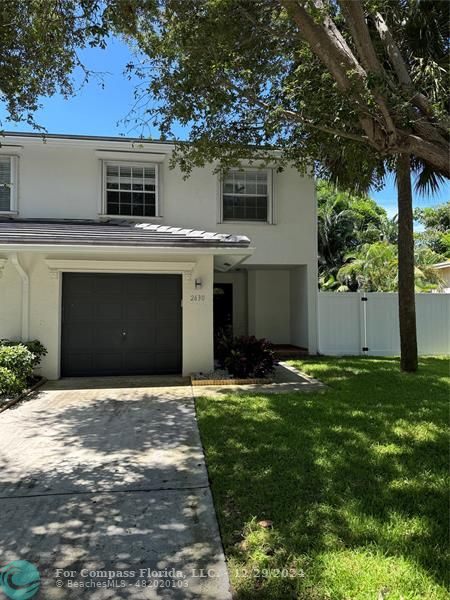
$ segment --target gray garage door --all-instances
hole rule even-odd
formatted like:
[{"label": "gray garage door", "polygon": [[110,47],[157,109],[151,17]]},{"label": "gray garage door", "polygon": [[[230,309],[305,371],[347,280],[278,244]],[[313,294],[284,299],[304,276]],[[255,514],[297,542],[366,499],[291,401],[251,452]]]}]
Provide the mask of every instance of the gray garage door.
[{"label": "gray garage door", "polygon": [[181,373],[181,275],[153,275],[64,273],[63,281],[61,372],[63,376],[114,375]]}]

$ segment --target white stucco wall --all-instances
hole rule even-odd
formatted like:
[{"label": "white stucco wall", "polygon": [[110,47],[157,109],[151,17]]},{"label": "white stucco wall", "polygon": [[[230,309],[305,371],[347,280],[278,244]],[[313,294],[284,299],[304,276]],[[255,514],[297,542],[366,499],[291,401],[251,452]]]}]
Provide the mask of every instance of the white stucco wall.
[{"label": "white stucco wall", "polygon": [[309,343],[308,336],[308,294],[307,267],[303,265],[290,270],[290,297],[291,327],[291,343],[301,347],[308,348]]},{"label": "white stucco wall", "polygon": [[[179,272],[183,274],[182,297],[182,328],[183,374],[187,375],[195,371],[207,371],[213,368],[213,257],[209,255],[189,257],[197,263],[191,276],[185,274],[182,257],[160,256],[151,259],[161,261],[162,269],[154,272],[164,272],[163,263],[170,260],[172,264],[178,260],[180,268]],[[54,257],[43,253],[23,252],[18,255],[20,263],[28,275],[30,283],[30,316],[29,339],[39,339],[49,352],[42,362],[42,374],[50,379],[57,379],[60,374],[61,304],[61,286],[62,276],[59,271],[53,277],[44,259]],[[12,265],[7,262],[3,277],[0,281],[0,338],[21,339],[21,282]],[[57,258],[70,260],[72,270],[83,270],[87,259],[109,261],[108,272],[137,272],[132,270],[122,269],[120,264],[124,257],[120,255],[70,255],[59,254]],[[143,261],[143,255],[130,255],[126,257],[127,261]],[[195,279],[202,279],[202,288],[195,290]]]},{"label": "white stucco wall", "polygon": [[14,339],[21,336],[21,308],[20,303],[22,284],[19,276],[12,264],[7,262],[0,279],[0,339]]},{"label": "white stucco wall", "polygon": [[[220,186],[219,179],[212,166],[194,170],[186,181],[178,169],[168,169],[171,146],[167,144],[106,140],[73,140],[48,138],[44,144],[40,138],[8,137],[1,138],[0,154],[17,155],[19,165],[18,218],[49,218],[98,219],[102,211],[101,203],[102,187],[101,172],[102,160],[146,161],[159,163],[162,217],[149,219],[135,218],[163,224],[248,235],[255,253],[242,264],[242,274],[216,275],[234,280],[235,332],[267,337],[276,343],[300,343],[315,352],[317,348],[317,262],[316,205],[313,179],[300,176],[296,170],[287,168],[281,173],[273,172],[274,224],[234,222],[219,223]],[[59,326],[56,317],[59,306],[59,283],[49,277],[41,258],[21,254],[31,275],[31,296],[30,335],[42,339],[59,340]],[[184,307],[185,342],[193,351],[186,360],[185,370],[205,370],[206,363],[211,364],[212,334],[206,343],[207,333],[212,326],[212,293],[203,306]],[[0,334],[10,336],[21,324],[16,312],[20,310],[20,278],[7,264],[3,282],[10,281],[12,285],[5,292],[0,279],[0,293],[5,302],[0,307]],[[57,372],[55,359],[48,357],[45,367],[53,377]],[[202,259],[198,267],[209,273],[209,262]],[[291,275],[302,264],[302,275]],[[303,343],[305,339],[305,320],[307,320],[307,344]],[[300,307],[298,314],[292,312],[294,304]],[[209,293],[210,280],[206,277],[205,286]],[[188,289],[183,287],[186,302]],[[192,341],[195,337],[198,341],[198,347]]]},{"label": "white stucco wall", "polygon": [[162,218],[147,219],[158,223],[249,235],[256,250],[247,264],[256,265],[294,265],[305,264],[316,259],[314,183],[312,179],[303,177],[294,169],[287,168],[281,173],[273,172],[273,190],[276,224],[237,222],[219,223],[219,178],[212,166],[194,169],[186,181],[179,169],[169,169],[170,145],[154,143],[134,144],[128,141],[86,140],[65,140],[49,138],[44,144],[40,138],[23,138],[16,136],[1,138],[0,154],[13,154],[18,156],[19,169],[18,196],[18,217],[23,218],[56,218],[97,219],[101,210],[101,164],[104,159],[157,162],[160,168],[161,186]]},{"label": "white stucco wall", "polygon": [[259,338],[266,338],[275,344],[290,343],[290,275],[288,269],[249,269],[248,278],[249,319],[248,323],[250,335],[254,335]]}]

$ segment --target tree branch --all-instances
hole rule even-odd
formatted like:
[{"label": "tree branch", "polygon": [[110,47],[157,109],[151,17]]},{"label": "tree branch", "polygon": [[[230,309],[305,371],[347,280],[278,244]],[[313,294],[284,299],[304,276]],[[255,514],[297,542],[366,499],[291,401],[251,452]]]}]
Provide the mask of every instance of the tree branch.
[{"label": "tree branch", "polygon": [[[365,18],[362,4],[360,0],[339,0],[347,25],[349,28],[359,56],[367,72],[376,74],[383,79],[387,79],[385,71],[377,57]],[[396,138],[396,127],[391,116],[384,97],[379,91],[375,90],[375,98],[379,106],[385,122],[386,128],[390,141],[395,142]]]},{"label": "tree branch", "polygon": [[450,161],[447,153],[442,151],[442,147],[432,143],[416,135],[408,134],[406,138],[407,148],[407,152],[416,156],[419,157],[448,178],[450,178]]},{"label": "tree branch", "polygon": [[335,136],[365,144],[370,143],[369,137],[348,132],[345,132],[326,126],[317,125],[309,121],[296,112],[285,108],[279,105],[273,106],[259,98],[257,94],[254,94],[250,91],[236,85],[229,79],[221,79],[223,85],[243,96],[251,102],[267,111],[275,111],[279,114],[283,115],[288,120],[297,122],[308,128],[314,129]]},{"label": "tree branch", "polygon": [[[367,75],[356,59],[331,18],[326,16],[323,24],[317,24],[304,7],[296,0],[278,0],[285,9],[298,28],[300,37],[306,42],[319,59],[327,68],[336,81],[341,91],[347,92],[354,88],[355,80],[350,78],[348,73],[352,71],[357,74],[360,91],[353,91],[353,96],[356,104],[360,126],[374,147],[383,152],[386,146],[386,136],[373,117],[367,115],[367,103],[362,96],[365,90],[365,79]],[[323,8],[322,0],[313,0],[316,6]]]},{"label": "tree branch", "polygon": [[432,116],[432,111],[427,98],[422,94],[415,91],[408,69],[399,49],[384,19],[380,13],[376,13],[374,20],[377,31],[385,47],[387,54],[396,74],[401,86],[411,92],[411,100],[415,106],[419,108],[422,112],[428,116]]}]

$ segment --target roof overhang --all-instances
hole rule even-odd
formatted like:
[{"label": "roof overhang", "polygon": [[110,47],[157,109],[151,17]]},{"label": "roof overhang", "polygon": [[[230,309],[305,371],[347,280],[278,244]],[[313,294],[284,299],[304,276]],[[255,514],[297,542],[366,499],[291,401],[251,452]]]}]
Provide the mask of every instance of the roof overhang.
[{"label": "roof overhang", "polygon": [[450,268],[450,261],[446,261],[446,262],[437,263],[433,265],[432,265],[434,269],[443,269]]},{"label": "roof overhang", "polygon": [[120,256],[122,260],[133,255],[143,259],[166,262],[171,260],[180,262],[191,261],[200,256],[213,255],[215,269],[223,272],[231,270],[244,261],[253,254],[254,248],[250,247],[250,241],[248,237],[175,227],[156,225],[150,223],[140,224],[131,223],[109,224],[94,222],[50,222],[29,220],[0,222],[0,252],[4,254],[23,252],[37,252],[45,254],[48,259],[63,255],[86,257],[113,255]]}]

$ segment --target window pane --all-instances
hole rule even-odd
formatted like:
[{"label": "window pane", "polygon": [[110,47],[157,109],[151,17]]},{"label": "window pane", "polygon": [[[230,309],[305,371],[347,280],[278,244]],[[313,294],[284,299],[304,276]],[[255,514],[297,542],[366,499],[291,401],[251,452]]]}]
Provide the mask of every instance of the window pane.
[{"label": "window pane", "polygon": [[1,157],[0,160],[0,211],[7,211],[11,210],[11,190],[10,186],[11,182],[11,157]]},{"label": "window pane", "polygon": [[263,194],[267,194],[267,181],[263,181],[265,182],[258,182],[257,187],[257,192],[259,195]]},{"label": "window pane", "polygon": [[223,220],[253,220],[266,221],[268,212],[267,208],[268,204],[268,175],[266,170],[247,170],[243,171],[235,170],[224,174],[222,187],[223,195]]},{"label": "window pane", "polygon": [[8,157],[0,157],[0,185],[5,184],[11,184],[11,159]]},{"label": "window pane", "polygon": [[142,206],[144,203],[144,195],[141,193],[133,193],[132,196],[132,201],[134,206]]},{"label": "window pane", "polygon": [[223,220],[250,220],[267,221],[267,197],[239,196],[231,196],[225,195],[223,199]]},{"label": "window pane", "polygon": [[121,164],[120,169],[120,175],[121,179],[124,178],[130,178],[131,176],[131,167],[127,166],[122,166]]},{"label": "window pane", "polygon": [[11,190],[7,187],[3,186],[5,185],[0,184],[0,211],[8,211],[11,209],[10,204],[10,200]]},{"label": "window pane", "polygon": [[142,216],[144,213],[144,209],[143,205],[137,206],[139,205],[133,204],[132,212],[133,216]]},{"label": "window pane", "polygon": [[114,165],[107,165],[107,176],[116,176],[116,178],[119,174],[119,167]]},{"label": "window pane", "polygon": [[226,220],[232,220],[233,216],[233,211],[232,207],[228,205],[224,205],[223,212],[223,219]]},{"label": "window pane", "polygon": [[144,170],[143,167],[133,167],[132,169],[132,173],[133,179],[142,179],[143,177]]},{"label": "window pane", "polygon": [[118,214],[126,216],[138,215],[156,216],[156,166],[124,165],[116,165],[106,164],[106,210],[108,214]]},{"label": "window pane", "polygon": [[223,192],[226,193],[232,193],[233,191],[233,179],[228,176],[229,177],[225,177],[223,181]]},{"label": "window pane", "polygon": [[120,194],[120,203],[122,204],[124,203],[131,204],[132,196],[131,192],[121,191]]},{"label": "window pane", "polygon": [[109,208],[110,203],[118,203],[119,201],[119,192],[109,191],[107,193],[107,204]]},{"label": "window pane", "polygon": [[147,216],[155,216],[155,205],[153,204],[146,204],[144,208],[144,215]]}]

